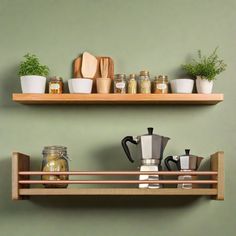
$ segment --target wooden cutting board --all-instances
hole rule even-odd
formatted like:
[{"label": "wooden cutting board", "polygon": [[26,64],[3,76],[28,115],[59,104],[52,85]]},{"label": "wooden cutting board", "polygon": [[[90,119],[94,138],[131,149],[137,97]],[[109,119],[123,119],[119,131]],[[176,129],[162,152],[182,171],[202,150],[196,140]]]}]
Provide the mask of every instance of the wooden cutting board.
[{"label": "wooden cutting board", "polygon": [[[108,71],[108,78],[114,79],[114,63],[112,58],[104,56],[100,56],[96,57],[98,61],[97,65],[97,69],[94,77],[93,78],[94,80],[101,77],[100,64],[100,59],[103,58],[107,58],[109,62]],[[74,78],[82,78],[81,68],[82,66],[82,58],[81,56],[77,58],[74,61],[73,74]]]}]

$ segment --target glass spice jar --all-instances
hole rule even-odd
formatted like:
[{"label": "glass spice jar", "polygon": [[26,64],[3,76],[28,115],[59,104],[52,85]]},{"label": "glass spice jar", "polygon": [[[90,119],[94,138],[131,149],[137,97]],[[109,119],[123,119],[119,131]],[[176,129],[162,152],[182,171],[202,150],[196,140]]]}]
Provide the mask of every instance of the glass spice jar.
[{"label": "glass spice jar", "polygon": [[154,93],[157,94],[167,94],[168,92],[168,76],[162,75],[157,76],[159,77],[155,77],[154,84]]},{"label": "glass spice jar", "polygon": [[136,75],[134,74],[130,74],[128,81],[128,93],[131,94],[136,94],[137,92],[137,86]]},{"label": "glass spice jar", "polygon": [[52,94],[59,94],[63,93],[63,81],[61,77],[56,76],[51,78],[50,77],[49,86],[49,93]]},{"label": "glass spice jar", "polygon": [[151,92],[151,82],[149,74],[149,72],[145,70],[146,71],[142,71],[140,72],[139,81],[139,92],[143,94],[150,94]]},{"label": "glass spice jar", "polygon": [[[42,171],[47,172],[70,171],[69,170],[68,160],[67,153],[67,148],[62,146],[45,146],[43,152]],[[41,178],[43,180],[51,181],[64,180],[68,180],[70,176],[66,175],[42,175]],[[45,187],[50,188],[65,188],[69,185],[67,184],[55,184],[52,183],[48,184],[44,184]]]},{"label": "glass spice jar", "polygon": [[118,74],[115,76],[114,83],[114,93],[125,94],[126,92],[126,78],[125,74]]}]

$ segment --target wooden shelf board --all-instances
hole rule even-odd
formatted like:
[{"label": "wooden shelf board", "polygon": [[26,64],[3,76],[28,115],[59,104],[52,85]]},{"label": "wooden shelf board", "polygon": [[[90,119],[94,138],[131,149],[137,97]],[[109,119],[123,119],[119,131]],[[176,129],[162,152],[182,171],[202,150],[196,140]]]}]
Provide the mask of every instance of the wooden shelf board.
[{"label": "wooden shelf board", "polygon": [[184,104],[207,105],[213,105],[218,103],[224,100],[224,94],[18,94],[16,93],[12,95],[13,101],[24,104]]},{"label": "wooden shelf board", "polygon": [[197,189],[181,189],[169,188],[153,189],[119,188],[77,188],[59,189],[37,188],[34,188],[30,189],[19,189],[19,195],[23,196],[40,195],[190,195],[188,196],[196,195],[217,195],[217,189],[209,189],[205,188],[205,189],[201,188]]}]

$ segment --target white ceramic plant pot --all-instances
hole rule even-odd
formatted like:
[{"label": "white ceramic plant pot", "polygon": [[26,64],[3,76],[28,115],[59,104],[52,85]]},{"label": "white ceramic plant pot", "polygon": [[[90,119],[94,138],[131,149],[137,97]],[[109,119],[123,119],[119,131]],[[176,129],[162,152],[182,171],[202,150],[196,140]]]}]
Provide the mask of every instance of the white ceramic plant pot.
[{"label": "white ceramic plant pot", "polygon": [[22,93],[41,93],[39,94],[45,93],[46,81],[46,77],[33,75],[30,75],[26,76],[20,76],[21,82]]},{"label": "white ceramic plant pot", "polygon": [[187,94],[192,93],[194,84],[194,81],[191,79],[175,79],[170,81],[172,93],[183,93]]},{"label": "white ceramic plant pot", "polygon": [[89,94],[92,92],[93,81],[92,79],[82,78],[72,78],[74,79],[70,79],[68,82],[70,93],[74,93]]},{"label": "white ceramic plant pot", "polygon": [[210,94],[212,93],[213,85],[213,81],[210,81],[203,77],[199,76],[197,76],[196,82],[197,92],[201,94]]}]

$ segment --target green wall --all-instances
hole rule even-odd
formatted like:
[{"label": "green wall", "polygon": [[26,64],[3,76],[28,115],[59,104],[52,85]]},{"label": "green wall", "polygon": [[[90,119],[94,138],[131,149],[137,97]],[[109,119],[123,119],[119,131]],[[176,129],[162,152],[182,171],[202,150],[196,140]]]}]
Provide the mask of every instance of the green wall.
[{"label": "green wall", "polygon": [[[235,235],[235,221],[236,209],[235,200],[236,188],[234,175],[236,170],[235,147],[236,130],[235,121],[236,87],[235,74],[236,62],[235,58],[236,52],[236,4],[235,0],[197,0],[134,0],[130,1],[94,0],[0,0],[0,157],[0,224],[1,236],[74,235],[167,235],[196,236],[201,235],[228,236]],[[11,201],[11,151],[20,151],[32,155],[33,169],[40,169],[42,146],[57,144],[68,146],[71,159],[71,169],[90,170],[136,169],[137,164],[132,165],[125,157],[120,145],[120,140],[127,135],[144,134],[147,126],[154,126],[157,133],[171,137],[164,155],[183,153],[184,148],[189,147],[193,153],[207,157],[219,149],[225,151],[226,173],[226,201],[214,201],[207,198],[177,197],[59,197],[35,197],[28,201]],[[180,67],[198,48],[208,53],[217,46],[220,46],[219,55],[224,58],[228,65],[227,71],[220,76],[215,84],[214,91],[225,93],[225,102],[215,106],[96,106],[30,106],[15,104],[11,101],[11,93],[20,91],[20,82],[17,76],[17,66],[23,55],[29,52],[37,54],[45,64],[50,66],[52,75],[60,75],[66,80],[71,77],[73,59],[86,50],[96,55],[108,55],[115,59],[115,73],[133,73],[148,68],[153,76],[159,74],[168,74],[171,80],[181,75]]]}]

